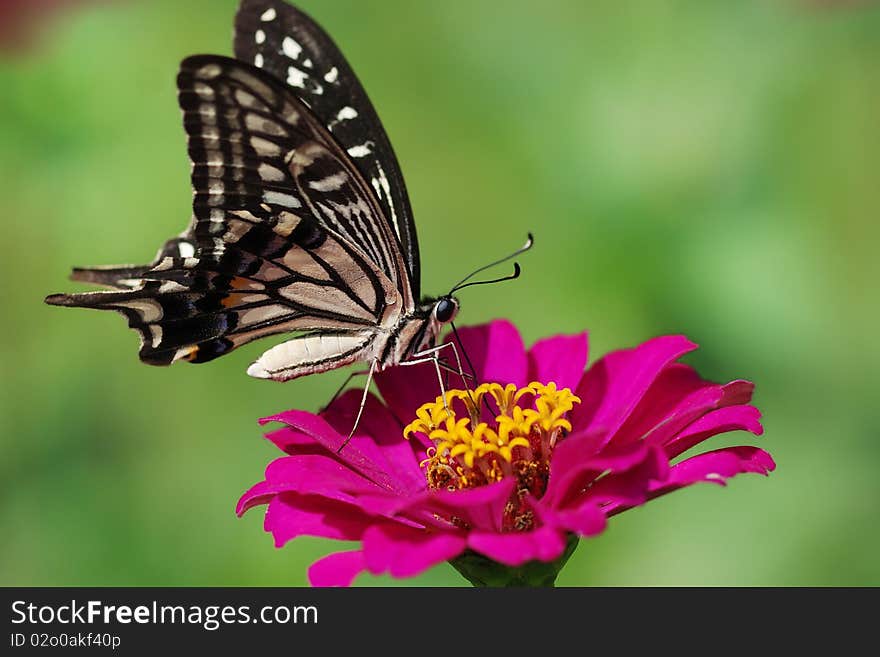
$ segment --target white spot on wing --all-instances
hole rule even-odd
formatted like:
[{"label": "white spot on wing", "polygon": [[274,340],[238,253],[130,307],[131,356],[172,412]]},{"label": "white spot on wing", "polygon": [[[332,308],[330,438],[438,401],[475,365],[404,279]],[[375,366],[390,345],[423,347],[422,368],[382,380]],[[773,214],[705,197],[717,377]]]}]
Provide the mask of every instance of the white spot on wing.
[{"label": "white spot on wing", "polygon": [[363,157],[371,153],[372,142],[366,142],[366,143],[352,147],[347,150],[348,154],[352,157]]},{"label": "white spot on wing", "polygon": [[379,171],[379,179],[373,178],[372,183],[377,192],[377,195],[382,199],[382,195],[379,191],[379,186],[383,190],[391,213],[391,220],[396,234],[400,236],[400,227],[393,203],[391,198],[390,189],[390,184],[380,163],[377,162],[377,166]]},{"label": "white spot on wing", "polygon": [[163,328],[159,325],[151,324],[149,327],[151,334],[152,339],[151,344],[152,348],[157,348],[161,343],[163,332]]},{"label": "white spot on wing", "polygon": [[291,233],[301,221],[299,217],[293,214],[286,212],[281,212],[279,215],[278,221],[273,229],[276,233],[285,237],[289,236]]},{"label": "white spot on wing", "polygon": [[294,87],[305,88],[304,82],[308,75],[293,66],[288,67],[288,74],[287,83]]},{"label": "white spot on wing", "polygon": [[118,305],[137,312],[140,316],[142,321],[146,323],[152,323],[161,319],[163,314],[161,305],[156,301],[149,299],[134,299],[119,303]]},{"label": "white spot on wing", "polygon": [[302,48],[292,37],[286,36],[282,43],[282,49],[284,54],[288,57],[294,60],[298,58],[302,51]]},{"label": "white spot on wing", "polygon": [[275,8],[270,8],[263,13],[260,18],[262,22],[269,22],[275,19],[277,14]]},{"label": "white spot on wing", "polygon": [[196,82],[193,87],[196,94],[201,98],[205,100],[214,100],[214,93],[213,89],[209,86],[201,82]]},{"label": "white spot on wing", "polygon": [[280,170],[266,163],[262,163],[259,165],[258,172],[260,177],[263,181],[270,182],[281,181],[285,179],[284,173]]},{"label": "white spot on wing", "polygon": [[267,203],[278,205],[290,208],[300,208],[302,205],[300,201],[294,196],[274,191],[264,191],[263,196],[263,200]]},{"label": "white spot on wing", "polygon": [[348,179],[348,175],[344,172],[340,172],[320,180],[308,182],[308,186],[312,189],[321,192],[335,191],[342,187]]},{"label": "white spot on wing", "polygon": [[238,103],[245,107],[253,107],[258,106],[256,97],[242,89],[235,89],[235,98]]},{"label": "white spot on wing", "polygon": [[251,136],[250,141],[251,147],[260,155],[264,157],[276,157],[281,154],[281,147],[276,143],[264,138],[256,136]]},{"label": "white spot on wing", "polygon": [[178,245],[178,250],[181,257],[185,258],[189,258],[195,256],[195,249],[193,245],[188,242],[180,242]]},{"label": "white spot on wing", "polygon": [[255,41],[257,44],[261,44],[265,42],[266,38],[266,36],[265,32],[261,29],[260,29],[256,31],[255,36]]},{"label": "white spot on wing", "polygon": [[258,53],[255,56],[254,63],[258,68],[262,68],[264,64],[264,59],[262,54]]},{"label": "white spot on wing", "polygon": [[310,58],[307,58],[307,59],[303,61],[303,66],[307,68],[313,68],[313,64]]},{"label": "white spot on wing", "polygon": [[220,75],[222,69],[218,64],[214,63],[210,63],[200,68],[196,73],[197,77],[204,79],[212,79]]},{"label": "white spot on wing", "polygon": [[173,281],[166,281],[161,284],[159,288],[159,292],[164,294],[171,293],[186,292],[190,289],[182,285]]},{"label": "white spot on wing", "polygon": [[339,111],[336,118],[340,121],[356,118],[358,115],[356,110],[352,107],[346,106]]},{"label": "white spot on wing", "polygon": [[333,83],[337,81],[338,77],[338,70],[335,66],[330,69],[330,71],[324,75],[325,81],[329,83]]}]

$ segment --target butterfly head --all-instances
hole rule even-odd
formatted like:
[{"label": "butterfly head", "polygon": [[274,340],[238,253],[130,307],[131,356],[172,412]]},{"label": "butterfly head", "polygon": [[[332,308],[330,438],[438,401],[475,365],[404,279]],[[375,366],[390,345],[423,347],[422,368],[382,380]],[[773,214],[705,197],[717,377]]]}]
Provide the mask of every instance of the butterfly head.
[{"label": "butterfly head", "polygon": [[460,305],[458,299],[450,295],[444,295],[436,300],[431,312],[433,318],[438,324],[443,325],[447,324],[453,321],[459,312]]}]

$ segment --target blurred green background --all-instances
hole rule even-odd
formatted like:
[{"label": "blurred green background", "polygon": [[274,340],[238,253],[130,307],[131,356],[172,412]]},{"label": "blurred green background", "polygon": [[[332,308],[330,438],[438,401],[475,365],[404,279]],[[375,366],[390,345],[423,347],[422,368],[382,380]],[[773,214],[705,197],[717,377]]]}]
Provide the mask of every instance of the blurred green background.
[{"label": "blurred green background", "polygon": [[[779,466],[769,479],[741,475],[729,487],[695,486],[613,519],[606,534],[582,543],[558,582],[565,585],[880,585],[880,452],[877,349],[880,132],[880,9],[875,5],[756,0],[502,3],[498,1],[301,0],[346,52],[377,107],[402,163],[419,228],[425,292],[439,293],[472,268],[516,246],[531,229],[537,243],[518,282],[464,292],[462,325],[504,316],[517,322],[528,342],[547,334],[590,329],[592,357],[668,332],[683,332],[702,346],[689,360],[709,379],[754,379],[766,426],[764,438],[736,435],[726,442],[752,442],[771,450]],[[66,280],[71,266],[147,261],[162,241],[184,228],[190,213],[189,167],[173,83],[180,58],[199,52],[230,54],[235,0],[83,3],[61,14],[28,46],[0,58],[0,163],[2,314],[0,325],[0,585],[303,585],[308,563],[339,545],[304,538],[276,551],[258,509],[237,520],[233,504],[278,453],[255,424],[258,417],[293,407],[315,410],[340,384],[344,371],[280,385],[248,378],[243,370],[271,341],[255,344],[208,365],[150,368],[137,362],[136,337],[116,314],[65,310],[42,305],[45,294],[84,288]],[[409,581],[361,576],[358,584],[434,585],[464,582],[445,564]]]}]

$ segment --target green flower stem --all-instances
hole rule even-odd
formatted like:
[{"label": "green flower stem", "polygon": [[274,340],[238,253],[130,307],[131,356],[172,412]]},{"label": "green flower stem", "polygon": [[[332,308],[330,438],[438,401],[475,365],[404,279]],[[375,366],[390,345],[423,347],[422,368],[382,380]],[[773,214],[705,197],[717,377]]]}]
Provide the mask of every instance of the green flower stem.
[{"label": "green flower stem", "polygon": [[559,572],[574,552],[579,542],[578,535],[570,534],[563,554],[553,562],[530,561],[518,567],[509,567],[469,550],[449,562],[453,567],[475,587],[554,587]]}]

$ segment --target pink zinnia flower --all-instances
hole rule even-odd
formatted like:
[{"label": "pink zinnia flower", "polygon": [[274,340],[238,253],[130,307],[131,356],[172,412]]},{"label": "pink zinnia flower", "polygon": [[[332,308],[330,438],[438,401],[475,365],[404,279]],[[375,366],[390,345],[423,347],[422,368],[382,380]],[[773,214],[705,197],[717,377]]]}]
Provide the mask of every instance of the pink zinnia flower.
[{"label": "pink zinnia flower", "polygon": [[318,415],[294,409],[260,421],[286,424],[266,436],[288,455],[270,463],[263,480],[241,496],[238,514],[258,504],[268,504],[264,526],[279,547],[301,534],[362,542],[362,549],[332,554],[314,563],[308,572],[313,585],[348,585],[363,571],[400,577],[412,576],[447,560],[475,584],[551,584],[580,537],[601,533],[608,517],[669,492],[699,482],[721,483],[741,472],[767,473],[776,467],[768,452],[749,446],[723,448],[672,462],[686,451],[716,434],[740,429],[761,434],[760,412],[749,404],[754,384],[741,380],[722,385],[702,380],[692,368],[674,361],[697,347],[682,336],[661,336],[632,349],[609,353],[584,372],[587,360],[587,334],[544,338],[526,351],[516,328],[506,321],[459,331],[481,384],[471,390],[449,390],[443,400],[431,368],[393,368],[376,377],[384,402],[371,395],[355,438],[339,453],[357,410],[361,393],[351,390]]}]

